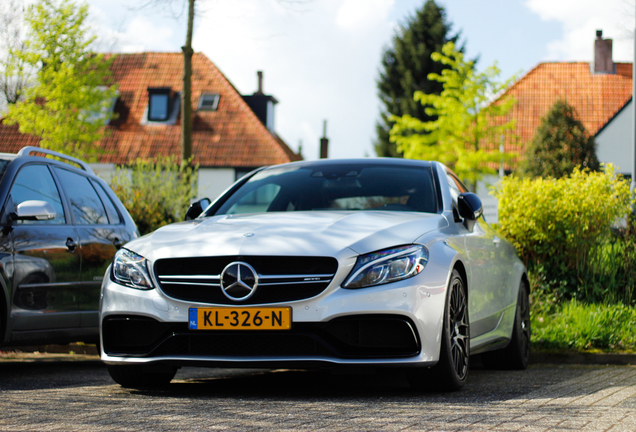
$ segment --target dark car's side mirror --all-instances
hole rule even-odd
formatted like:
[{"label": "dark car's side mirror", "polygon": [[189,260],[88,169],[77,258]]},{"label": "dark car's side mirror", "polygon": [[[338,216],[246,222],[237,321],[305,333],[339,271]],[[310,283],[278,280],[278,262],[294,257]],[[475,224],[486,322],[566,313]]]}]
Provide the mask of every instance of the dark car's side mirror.
[{"label": "dark car's side mirror", "polygon": [[209,206],[211,202],[209,198],[203,198],[193,203],[192,203],[186,212],[185,221],[194,219],[200,215],[203,211],[203,210]]},{"label": "dark car's side mirror", "polygon": [[482,216],[483,208],[480,198],[476,194],[469,192],[459,194],[458,201],[458,210],[461,217],[464,218],[464,224],[468,230],[472,232],[475,223],[478,218]]}]

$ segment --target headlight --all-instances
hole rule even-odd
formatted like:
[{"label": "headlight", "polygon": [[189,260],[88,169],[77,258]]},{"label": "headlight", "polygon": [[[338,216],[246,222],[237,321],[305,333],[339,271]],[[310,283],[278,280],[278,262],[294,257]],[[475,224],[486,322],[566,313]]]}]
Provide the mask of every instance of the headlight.
[{"label": "headlight", "polygon": [[120,249],[115,255],[112,267],[112,279],[116,282],[133,288],[146,290],[154,288],[148,270],[147,260],[143,257],[135,253],[125,249]]},{"label": "headlight", "polygon": [[379,285],[406,279],[414,276],[420,273],[425,267],[428,261],[428,251],[424,246],[418,245],[411,245],[388,249],[360,256],[357,261],[355,266],[347,280],[343,285],[344,288],[354,289]]}]

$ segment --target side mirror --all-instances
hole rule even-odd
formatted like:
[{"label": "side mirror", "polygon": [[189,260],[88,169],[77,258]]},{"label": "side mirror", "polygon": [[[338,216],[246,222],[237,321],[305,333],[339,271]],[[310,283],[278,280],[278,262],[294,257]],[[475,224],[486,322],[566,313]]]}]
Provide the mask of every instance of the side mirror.
[{"label": "side mirror", "polygon": [[476,194],[469,192],[459,194],[458,201],[458,210],[461,217],[464,218],[464,224],[468,230],[472,232],[475,223],[478,218],[482,216],[483,208],[480,198]]},{"label": "side mirror", "polygon": [[51,220],[56,218],[57,214],[55,210],[51,204],[45,201],[35,200],[29,200],[21,203],[16,206],[16,212],[11,215],[11,219],[16,220]]},{"label": "side mirror", "polygon": [[203,211],[203,210],[209,206],[211,202],[209,198],[203,198],[193,203],[192,203],[186,212],[185,221],[194,219],[200,215]]}]

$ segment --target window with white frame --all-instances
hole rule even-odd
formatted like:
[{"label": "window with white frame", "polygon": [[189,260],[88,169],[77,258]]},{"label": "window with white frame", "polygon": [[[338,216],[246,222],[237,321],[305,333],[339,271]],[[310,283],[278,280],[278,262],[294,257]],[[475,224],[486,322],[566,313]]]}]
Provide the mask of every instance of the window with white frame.
[{"label": "window with white frame", "polygon": [[216,111],[218,107],[220,96],[219,94],[207,93],[202,93],[199,100],[198,109],[200,111]]}]

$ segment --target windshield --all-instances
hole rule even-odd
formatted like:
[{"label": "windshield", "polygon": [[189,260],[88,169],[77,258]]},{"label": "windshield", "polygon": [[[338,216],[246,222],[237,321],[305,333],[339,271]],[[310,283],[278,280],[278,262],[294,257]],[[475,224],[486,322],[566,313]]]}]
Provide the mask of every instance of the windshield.
[{"label": "windshield", "polygon": [[362,210],[412,211],[433,213],[437,212],[437,203],[431,169],[427,167],[416,167],[376,165],[347,167],[342,165],[332,166],[302,167],[291,166],[264,170],[257,173],[238,189],[215,213],[216,215],[265,212],[298,211]]}]

